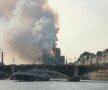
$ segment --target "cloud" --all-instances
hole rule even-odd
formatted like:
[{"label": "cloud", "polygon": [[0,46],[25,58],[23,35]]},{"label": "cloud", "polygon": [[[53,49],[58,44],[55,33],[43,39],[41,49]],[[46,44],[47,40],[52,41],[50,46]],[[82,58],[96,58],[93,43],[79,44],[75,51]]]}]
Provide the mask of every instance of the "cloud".
[{"label": "cloud", "polygon": [[10,17],[12,14],[12,10],[14,9],[15,5],[16,4],[18,0],[10,0],[12,1],[8,0],[0,0],[0,14],[3,14],[0,16]]}]

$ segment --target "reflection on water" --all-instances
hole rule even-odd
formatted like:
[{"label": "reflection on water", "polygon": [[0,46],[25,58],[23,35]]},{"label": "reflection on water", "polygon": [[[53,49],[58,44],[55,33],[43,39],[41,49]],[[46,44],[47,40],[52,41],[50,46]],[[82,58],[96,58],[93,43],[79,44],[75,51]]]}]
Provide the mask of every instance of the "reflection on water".
[{"label": "reflection on water", "polygon": [[38,82],[21,82],[6,80],[0,80],[0,90],[108,90],[108,81],[102,81],[88,80],[84,80],[80,82],[68,82],[68,81],[64,79],[60,80],[56,79],[57,80],[53,80],[45,82],[42,81]]}]

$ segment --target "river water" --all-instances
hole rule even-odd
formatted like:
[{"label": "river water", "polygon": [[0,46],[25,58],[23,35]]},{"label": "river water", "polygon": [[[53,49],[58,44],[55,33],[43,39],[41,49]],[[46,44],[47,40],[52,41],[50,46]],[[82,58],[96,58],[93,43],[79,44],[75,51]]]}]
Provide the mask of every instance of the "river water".
[{"label": "river water", "polygon": [[0,90],[108,90],[108,81],[95,81],[91,80],[87,81],[75,82],[70,82],[63,80],[57,80],[59,81],[55,80],[44,82],[22,82],[7,80],[0,80]]}]

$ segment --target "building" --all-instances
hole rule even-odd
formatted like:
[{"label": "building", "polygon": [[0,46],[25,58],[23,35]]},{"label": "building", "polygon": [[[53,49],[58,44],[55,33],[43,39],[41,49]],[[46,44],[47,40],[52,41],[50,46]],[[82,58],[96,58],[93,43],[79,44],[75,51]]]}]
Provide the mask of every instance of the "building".
[{"label": "building", "polygon": [[50,53],[47,53],[47,50],[44,49],[43,52],[43,57],[42,55],[43,59],[42,62],[43,60],[42,64],[49,65],[64,65],[65,59],[65,57],[63,56],[61,56],[61,52],[60,48],[54,48],[53,46],[53,50],[54,52],[52,56]]},{"label": "building", "polygon": [[107,49],[103,51],[99,51],[95,54],[87,52],[85,52],[82,54],[80,56],[77,61],[78,65],[91,65],[98,64],[96,65],[103,64],[108,64],[108,49]]}]

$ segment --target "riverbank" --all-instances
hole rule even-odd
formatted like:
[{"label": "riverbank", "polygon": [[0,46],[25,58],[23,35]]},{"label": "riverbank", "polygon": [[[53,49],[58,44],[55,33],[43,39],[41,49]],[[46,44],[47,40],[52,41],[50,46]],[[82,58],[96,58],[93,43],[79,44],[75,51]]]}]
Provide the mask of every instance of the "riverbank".
[{"label": "riverbank", "polygon": [[97,80],[104,80],[108,81],[108,70],[99,70],[97,71],[91,72],[87,74],[83,75],[82,79]]}]

